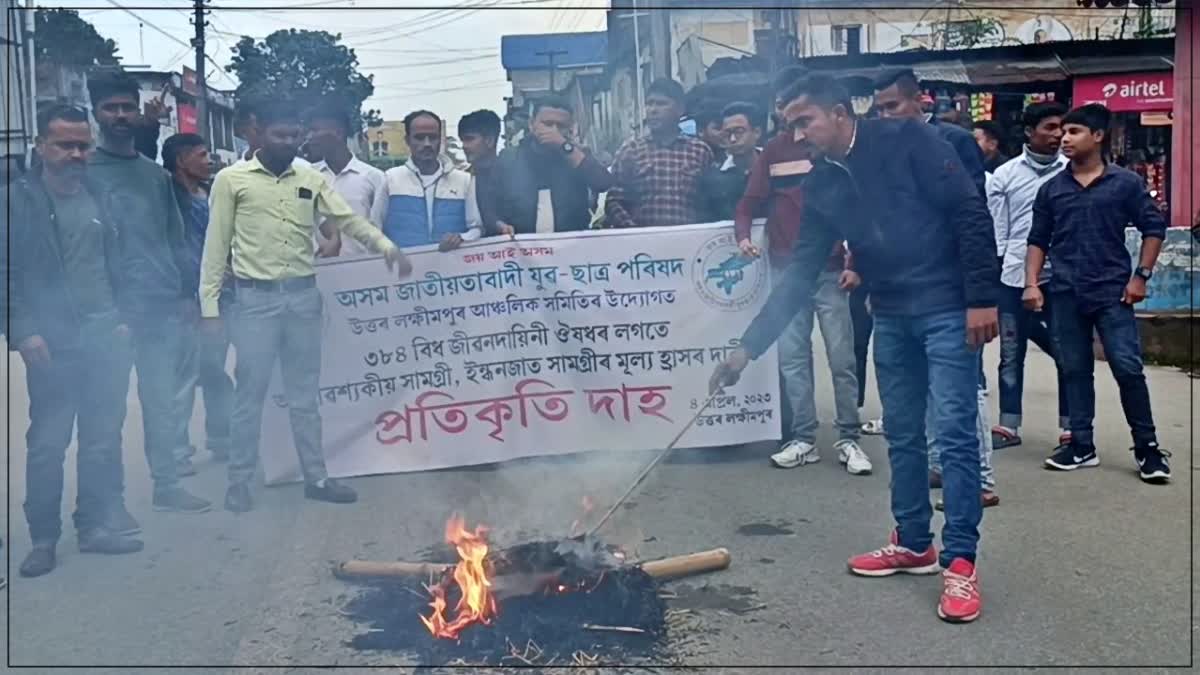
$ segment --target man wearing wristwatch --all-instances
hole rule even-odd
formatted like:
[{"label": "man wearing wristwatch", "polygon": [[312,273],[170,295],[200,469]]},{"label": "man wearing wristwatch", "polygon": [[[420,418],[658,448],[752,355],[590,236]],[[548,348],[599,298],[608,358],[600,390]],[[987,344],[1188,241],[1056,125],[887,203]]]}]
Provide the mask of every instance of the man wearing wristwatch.
[{"label": "man wearing wristwatch", "polygon": [[[1145,483],[1165,484],[1170,478],[1169,454],[1158,446],[1147,384],[1144,375],[1138,328],[1133,307],[1146,297],[1146,287],[1166,234],[1166,222],[1137,174],[1107,162],[1102,154],[1112,114],[1102,105],[1086,105],[1063,117],[1062,153],[1070,160],[1070,165],[1042,186],[1035,199],[1025,267],[1026,276],[1023,300],[1028,309],[1040,312],[1045,302],[1037,277],[1048,252],[1054,273],[1047,287],[1054,307],[1050,322],[1068,398],[1071,440],[1044,461],[1047,469],[1068,471],[1100,464],[1092,430],[1095,408],[1093,331],[1098,332],[1111,370],[1119,388],[1122,407],[1132,434],[1136,471]],[[1142,233],[1139,261],[1134,270],[1125,243],[1125,229],[1130,223]]]},{"label": "man wearing wristwatch", "polygon": [[505,235],[577,231],[588,229],[591,221],[590,208],[593,196],[608,190],[614,178],[598,161],[570,140],[574,124],[572,107],[569,102],[556,96],[540,98],[535,102],[529,128],[530,134],[514,147],[508,148],[501,153],[494,176],[497,182],[496,197],[496,229],[491,234]]}]

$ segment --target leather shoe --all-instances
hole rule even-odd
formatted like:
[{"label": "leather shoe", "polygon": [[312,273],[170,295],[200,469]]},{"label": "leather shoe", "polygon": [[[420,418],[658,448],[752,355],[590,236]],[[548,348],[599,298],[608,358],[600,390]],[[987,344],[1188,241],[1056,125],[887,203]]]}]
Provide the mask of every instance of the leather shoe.
[{"label": "leather shoe", "polygon": [[226,510],[236,513],[244,513],[252,510],[252,500],[248,486],[241,484],[229,486],[225,499],[224,506]]},{"label": "leather shoe", "polygon": [[343,504],[353,503],[357,501],[357,493],[351,488],[341,484],[332,479],[325,479],[321,485],[314,483],[308,483],[305,487],[305,497],[312,500]]},{"label": "leather shoe", "polygon": [[142,541],[101,528],[96,528],[79,532],[78,545],[81,553],[95,553],[111,555],[119,555],[140,552],[145,547]]},{"label": "leather shoe", "polygon": [[35,545],[20,566],[19,572],[22,577],[37,577],[50,573],[56,566],[56,548],[54,544],[48,545]]}]

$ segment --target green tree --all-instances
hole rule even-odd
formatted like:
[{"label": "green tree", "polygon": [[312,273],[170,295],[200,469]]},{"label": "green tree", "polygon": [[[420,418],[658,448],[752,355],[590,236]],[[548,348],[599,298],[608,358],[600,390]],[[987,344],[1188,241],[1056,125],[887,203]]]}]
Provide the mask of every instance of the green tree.
[{"label": "green tree", "polygon": [[976,18],[966,21],[951,22],[944,25],[943,34],[943,48],[948,50],[955,49],[966,49],[990,43],[998,39],[1002,31],[1000,24],[996,20],[989,18]]},{"label": "green tree", "polygon": [[288,101],[304,109],[323,101],[331,100],[344,103],[358,131],[365,125],[380,122],[378,110],[362,111],[362,103],[375,92],[372,78],[359,72],[356,53],[340,43],[341,36],[326,32],[289,29],[276,31],[260,41],[245,36],[234,46],[231,64],[225,69],[236,76],[239,82],[235,95],[240,100],[271,101]]},{"label": "green tree", "polygon": [[64,66],[90,67],[100,65],[115,65],[119,64],[118,48],[115,42],[100,35],[91,24],[79,16],[77,11],[58,8],[38,8],[35,14],[35,48],[37,60]]}]

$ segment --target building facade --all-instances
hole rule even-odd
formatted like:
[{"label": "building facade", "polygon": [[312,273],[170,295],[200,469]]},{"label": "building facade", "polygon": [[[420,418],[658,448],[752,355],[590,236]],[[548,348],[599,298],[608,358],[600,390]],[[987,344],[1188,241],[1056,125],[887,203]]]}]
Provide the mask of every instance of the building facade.
[{"label": "building facade", "polygon": [[1174,27],[1174,8],[1142,8],[1129,4],[1125,7],[1082,8],[1075,0],[1024,0],[1019,3],[1000,3],[988,0],[895,0],[858,2],[853,10],[844,8],[850,3],[828,0],[808,0],[796,3],[804,8],[794,13],[799,56],[803,57],[866,52],[890,52],[917,49],[945,50],[1084,40],[1130,39],[1171,35]]}]

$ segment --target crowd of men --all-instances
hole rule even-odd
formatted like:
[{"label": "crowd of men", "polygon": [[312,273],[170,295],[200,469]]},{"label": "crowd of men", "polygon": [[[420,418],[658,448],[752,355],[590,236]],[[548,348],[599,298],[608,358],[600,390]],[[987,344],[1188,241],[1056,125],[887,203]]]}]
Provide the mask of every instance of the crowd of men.
[{"label": "crowd of men", "polygon": [[[536,100],[521,140],[500,151],[501,119],[486,109],[462,117],[457,128],[470,167],[461,169],[443,153],[444,121],[432,111],[417,110],[403,119],[411,159],[383,173],[352,155],[353,115],[337,100],[303,112],[287,101],[238,103],[236,130],[251,146],[240,160],[211,177],[209,147],[202,136],[180,133],[165,140],[157,165],[157,122],[140,109],[137,83],[117,73],[91,79],[89,87],[99,138],[93,140],[88,110],[59,105],[39,114],[36,164],[12,188],[6,334],[25,362],[30,406],[25,512],[34,546],[19,569],[22,576],[44,576],[56,567],[66,448],[78,429],[78,496],[74,517],[80,552],[119,554],[141,551],[140,525],[125,506],[121,441],[130,371],[135,368],[155,511],[191,515],[211,510],[211,502],[184,489],[179,480],[195,473],[189,428],[198,387],[203,392],[206,449],[228,465],[227,511],[250,511],[265,397],[278,362],[307,499],[335,503],[356,502],[354,489],[326,475],[319,408],[322,302],[315,280],[314,257],[377,255],[401,278],[412,271],[402,249],[429,244],[446,252],[483,237],[732,221],[739,250],[770,265],[775,286],[765,306],[710,381],[714,390],[734,384],[747,364],[776,344],[789,422],[773,465],[793,469],[820,460],[811,335],[819,323],[833,383],[837,459],[851,475],[870,475],[873,463],[858,441],[863,433],[888,437],[894,528],[887,546],[848,560],[851,571],[865,576],[943,572],[944,592],[936,612],[947,621],[971,622],[982,610],[975,561],[983,508],[998,504],[991,450],[1021,444],[1023,371],[1029,339],[1054,359],[1058,370],[1060,445],[1047,453],[1046,468],[1068,471],[1098,465],[1091,335],[1099,332],[1131,430],[1138,476],[1162,484],[1170,477],[1167,452],[1157,444],[1132,307],[1143,298],[1165,231],[1164,220],[1137,176],[1104,160],[1110,116],[1104,107],[1034,103],[1024,113],[1025,145],[1017,158],[1003,158],[988,127],[971,132],[932,116],[912,71],[892,72],[878,82],[872,115],[857,117],[841,83],[793,67],[776,79],[773,126],[762,106],[738,100],[698,116],[699,137],[681,132],[685,90],[671,79],[653,82],[645,95],[645,135],[626,141],[608,166],[576,141],[572,104],[554,96]],[[1000,336],[999,424],[988,424],[981,348]],[[884,417],[862,422],[870,341]],[[1129,224],[1141,230],[1144,244],[1135,270],[1123,242]],[[929,523],[935,506],[946,513],[940,554]],[[766,218],[765,240],[750,236],[756,218]],[[232,379],[226,370],[231,345],[236,358]],[[942,488],[942,499],[931,505],[930,488]]]}]

